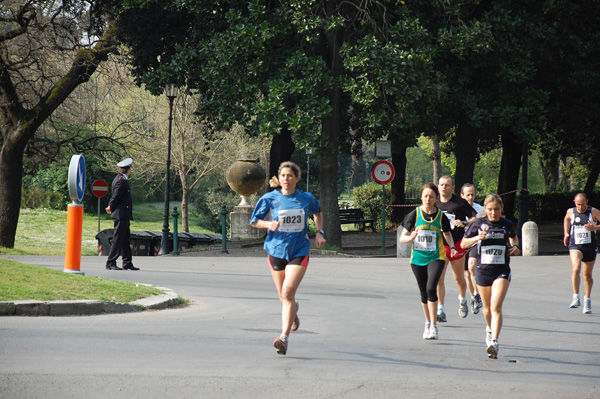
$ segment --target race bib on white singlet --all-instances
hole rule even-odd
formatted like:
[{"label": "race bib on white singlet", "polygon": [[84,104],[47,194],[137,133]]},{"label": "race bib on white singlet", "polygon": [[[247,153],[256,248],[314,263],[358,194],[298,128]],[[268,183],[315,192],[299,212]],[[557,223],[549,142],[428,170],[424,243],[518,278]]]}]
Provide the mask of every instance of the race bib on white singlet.
[{"label": "race bib on white singlet", "polygon": [[433,230],[423,230],[419,229],[421,230],[417,230],[417,235],[414,240],[414,250],[423,251],[429,251],[431,252],[436,251],[436,232]]},{"label": "race bib on white singlet", "polygon": [[283,232],[299,232],[303,231],[305,223],[304,216],[305,218],[305,213],[303,209],[293,209],[289,210],[280,210],[278,213],[278,218],[280,223],[279,230]]},{"label": "race bib on white singlet", "polygon": [[587,230],[586,230],[584,226],[574,226],[574,241],[576,245],[588,244],[591,243],[591,232]]},{"label": "race bib on white singlet", "polygon": [[505,264],[505,255],[506,247],[501,245],[487,245],[481,247],[481,264]]},{"label": "race bib on white singlet", "polygon": [[444,211],[444,213],[448,219],[452,230],[455,228],[454,222],[456,219],[456,215],[452,213],[447,213],[449,212]]}]

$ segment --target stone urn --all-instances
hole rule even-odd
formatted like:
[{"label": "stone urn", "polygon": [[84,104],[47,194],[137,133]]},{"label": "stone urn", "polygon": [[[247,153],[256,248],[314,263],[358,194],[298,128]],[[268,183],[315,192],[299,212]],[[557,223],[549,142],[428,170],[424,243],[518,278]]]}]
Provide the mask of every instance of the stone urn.
[{"label": "stone urn", "polygon": [[242,201],[234,209],[230,214],[230,239],[235,240],[245,238],[255,238],[259,236],[261,230],[251,227],[250,222],[253,209],[248,200],[248,197],[260,189],[265,182],[266,177],[266,173],[263,167],[259,164],[258,160],[250,159],[239,159],[230,166],[226,173],[226,179],[229,186],[242,197]]},{"label": "stone urn", "polygon": [[231,165],[226,172],[226,180],[231,189],[240,195],[242,199],[239,206],[249,206],[248,197],[258,191],[265,182],[266,177],[266,173],[264,169],[260,164],[258,159],[239,159]]}]

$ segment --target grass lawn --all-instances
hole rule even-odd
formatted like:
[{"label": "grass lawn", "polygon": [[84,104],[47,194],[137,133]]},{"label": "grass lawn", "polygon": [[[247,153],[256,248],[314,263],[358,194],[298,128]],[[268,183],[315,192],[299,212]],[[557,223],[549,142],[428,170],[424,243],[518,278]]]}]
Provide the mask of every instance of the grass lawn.
[{"label": "grass lawn", "polygon": [[28,265],[5,259],[0,259],[0,301],[27,300],[66,300],[85,299],[118,302],[127,302],[164,293],[160,290],[144,285],[140,285],[133,283],[116,281],[90,276],[77,275],[49,269],[39,266]]},{"label": "grass lawn", "polygon": [[[67,210],[61,211],[45,209],[21,209],[18,225],[14,249],[0,248],[0,254],[64,255],[65,251],[66,230]],[[133,215],[134,219],[131,224],[131,231],[152,231],[161,232],[163,223],[164,203],[133,204]],[[98,232],[98,215],[84,214],[82,237],[82,255],[96,255],[98,250],[95,236]],[[190,212],[189,225],[190,233],[202,233],[219,234],[204,229],[198,225],[197,220]],[[100,230],[113,228],[113,222],[108,214],[102,213],[100,223]],[[172,216],[169,221],[170,231],[173,231],[173,221]],[[181,216],[178,220],[178,231],[181,232]],[[171,207],[176,206],[180,209],[180,203],[171,203]]]}]

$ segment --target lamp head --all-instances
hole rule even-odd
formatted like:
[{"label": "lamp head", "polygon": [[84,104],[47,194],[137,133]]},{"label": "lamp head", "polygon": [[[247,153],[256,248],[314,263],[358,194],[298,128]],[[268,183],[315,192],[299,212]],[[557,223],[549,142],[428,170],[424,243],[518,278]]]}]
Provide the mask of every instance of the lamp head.
[{"label": "lamp head", "polygon": [[169,83],[165,85],[165,95],[172,101],[178,94],[178,87],[173,83]]}]

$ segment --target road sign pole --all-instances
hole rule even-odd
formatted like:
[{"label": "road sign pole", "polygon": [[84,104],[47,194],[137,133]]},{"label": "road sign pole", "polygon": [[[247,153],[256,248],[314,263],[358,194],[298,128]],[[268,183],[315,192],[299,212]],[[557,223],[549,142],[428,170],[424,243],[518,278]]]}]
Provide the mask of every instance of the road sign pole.
[{"label": "road sign pole", "polygon": [[381,250],[382,254],[386,255],[385,238],[386,217],[385,210],[385,185],[382,184],[382,210],[383,208],[382,215],[382,243]]},{"label": "road sign pole", "polygon": [[82,234],[83,212],[83,205],[81,204],[72,203],[68,205],[67,220],[67,231],[65,253],[65,263],[64,272],[75,274],[85,274],[80,270],[81,262]]},{"label": "road sign pole", "polygon": [[65,264],[64,271],[69,273],[85,275],[80,269],[81,261],[82,235],[83,213],[83,206],[81,203],[84,195],[86,170],[85,165],[85,160],[83,155],[73,155],[70,163],[68,175],[68,183],[69,193],[73,203],[68,205],[67,218],[67,230],[65,250]]},{"label": "road sign pole", "polygon": [[101,211],[101,198],[98,198],[98,233],[100,233],[100,229]]}]

